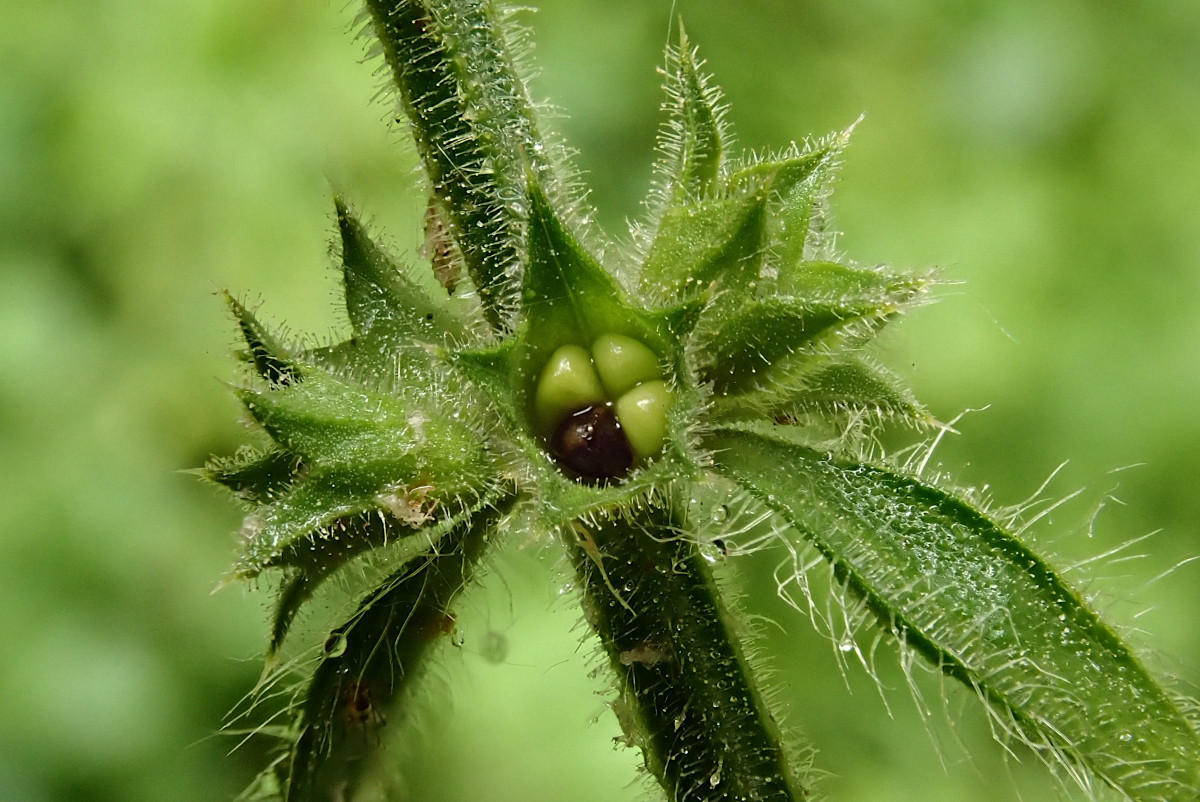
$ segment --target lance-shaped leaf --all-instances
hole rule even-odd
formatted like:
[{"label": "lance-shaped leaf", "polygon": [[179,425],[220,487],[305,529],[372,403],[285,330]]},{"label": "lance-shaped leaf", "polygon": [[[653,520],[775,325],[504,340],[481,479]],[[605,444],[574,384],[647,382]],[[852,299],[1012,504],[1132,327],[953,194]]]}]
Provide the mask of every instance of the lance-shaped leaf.
[{"label": "lance-shaped leaf", "polygon": [[341,241],[346,310],[360,347],[365,343],[382,354],[394,352],[398,347],[411,342],[440,344],[465,335],[465,324],[453,307],[454,302],[444,293],[437,299],[402,272],[398,264],[375,241],[341,198],[334,198]]},{"label": "lance-shaped leaf", "polygon": [[732,620],[696,542],[685,534],[687,522],[668,506],[641,509],[592,524],[576,524],[566,530],[572,534],[571,556],[581,580],[588,620],[598,634],[620,684],[627,736],[641,745],[647,768],[657,777],[673,800],[793,802],[805,794],[793,772],[777,729],[747,668]]},{"label": "lance-shaped leaf", "polygon": [[452,630],[454,619],[450,606],[473,575],[477,563],[497,534],[494,527],[512,505],[512,495],[485,509],[449,533],[437,549],[399,569],[377,589],[364,598],[356,614],[329,635],[323,657],[314,672],[296,722],[297,733],[285,768],[284,799],[291,801],[351,798],[361,774],[371,766],[370,755],[380,745],[380,731],[395,699],[410,690],[419,676],[431,646]]},{"label": "lance-shaped leaf", "polygon": [[760,433],[724,430],[707,440],[718,472],[742,485],[783,517],[831,563],[835,576],[864,601],[880,623],[946,673],[976,691],[1003,722],[1011,722],[1029,745],[1081,765],[1134,800],[1191,800],[1200,798],[1200,737],[1172,697],[1155,681],[1123,642],[1046,563],[1011,534],[967,503],[918,479],[888,469],[840,459]]},{"label": "lance-shaped leaf", "polygon": [[507,329],[517,300],[522,218],[519,199],[524,197],[527,170],[549,181],[550,173],[526,90],[516,71],[493,4],[487,0],[401,0],[369,0],[365,5],[391,71],[434,194],[442,201],[450,219],[448,227],[458,243],[468,271],[479,292],[485,314],[494,328]]},{"label": "lance-shaped leaf", "polygon": [[664,106],[670,115],[660,132],[658,146],[663,155],[658,165],[663,200],[669,205],[679,205],[690,199],[697,199],[709,194],[716,189],[726,147],[726,134],[720,92],[700,70],[696,49],[691,45],[681,24],[678,48],[668,48],[666,72],[666,99]]}]

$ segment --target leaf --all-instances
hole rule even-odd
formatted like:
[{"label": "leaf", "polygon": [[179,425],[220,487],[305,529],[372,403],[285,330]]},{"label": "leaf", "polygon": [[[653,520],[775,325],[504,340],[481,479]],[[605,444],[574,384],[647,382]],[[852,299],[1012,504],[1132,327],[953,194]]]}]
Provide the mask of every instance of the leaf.
[{"label": "leaf", "polygon": [[393,700],[410,690],[421,676],[429,649],[453,628],[452,602],[473,576],[477,562],[499,535],[496,526],[513,504],[511,494],[496,505],[485,509],[447,535],[446,541],[421,558],[409,561],[363,599],[356,614],[330,635],[299,710],[298,735],[291,749],[285,799],[289,801],[350,798],[378,743],[385,712],[393,708]]},{"label": "leaf", "polygon": [[1012,535],[965,502],[915,478],[887,469],[840,459],[748,430],[721,430],[708,439],[717,472],[737,482],[782,516],[830,562],[837,578],[863,599],[882,625],[945,672],[977,692],[1002,723],[1014,723],[1029,745],[1080,763],[1134,800],[1192,800],[1200,796],[1200,737],[1172,698],[1151,676],[1123,642],[1046,563]]},{"label": "leaf", "polygon": [[703,354],[703,374],[718,394],[797,392],[802,386],[802,374],[822,363],[813,360],[850,345],[859,346],[925,289],[929,281],[923,277],[893,274],[881,269],[865,269],[833,262],[807,262],[787,280],[795,294],[753,299],[739,305],[727,304],[711,308],[699,329],[699,341]]},{"label": "leaf", "polygon": [[[662,213],[654,239],[649,248],[641,276],[641,291],[667,298],[687,298],[704,291],[715,281],[721,289],[743,290],[759,279],[767,252],[786,280],[789,270],[802,255],[813,204],[818,200],[843,141],[836,139],[793,157],[757,162],[730,175],[710,197],[678,199]],[[801,294],[790,289],[781,289],[782,294]]]},{"label": "leaf", "polygon": [[[358,515],[338,521],[336,525],[319,531],[309,538],[294,540],[254,567],[251,576],[270,567],[286,567],[291,569],[281,586],[272,618],[271,636],[267,656],[269,663],[277,653],[296,614],[326,579],[356,556],[370,550],[388,547],[387,560],[395,566],[437,547],[446,534],[467,524],[474,517],[501,504],[508,491],[497,488],[486,493],[473,503],[449,515],[430,516],[428,523],[404,522],[382,512]],[[395,545],[419,532],[421,543],[414,547],[410,539],[400,551]]]},{"label": "leaf", "polygon": [[621,689],[620,705],[629,721],[623,723],[627,737],[642,746],[647,768],[666,787],[668,799],[713,802],[728,800],[798,801],[804,793],[761,692],[745,669],[743,645],[736,636],[736,624],[685,521],[668,503],[635,508],[607,518],[599,515],[570,527],[569,554],[579,575],[589,623],[597,630]]}]

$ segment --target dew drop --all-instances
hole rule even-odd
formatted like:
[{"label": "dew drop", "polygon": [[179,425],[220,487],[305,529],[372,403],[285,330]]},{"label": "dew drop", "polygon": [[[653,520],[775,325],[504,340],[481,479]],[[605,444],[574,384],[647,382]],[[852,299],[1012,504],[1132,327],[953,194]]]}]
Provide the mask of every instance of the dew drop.
[{"label": "dew drop", "polygon": [[327,658],[334,658],[339,657],[344,654],[347,648],[347,640],[344,634],[340,632],[335,632],[328,637],[324,645],[324,651]]}]

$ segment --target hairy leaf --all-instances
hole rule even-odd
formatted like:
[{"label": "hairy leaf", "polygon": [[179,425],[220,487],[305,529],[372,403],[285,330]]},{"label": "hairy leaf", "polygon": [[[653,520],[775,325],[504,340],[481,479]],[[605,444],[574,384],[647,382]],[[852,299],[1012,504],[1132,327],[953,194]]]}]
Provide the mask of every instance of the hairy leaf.
[{"label": "hairy leaf", "polygon": [[847,461],[759,433],[724,430],[708,439],[718,472],[741,484],[786,519],[831,562],[836,577],[865,601],[883,627],[897,635],[946,673],[976,691],[1003,722],[1011,721],[1029,744],[1085,765],[1101,778],[1136,800],[1188,800],[1200,797],[1200,737],[1170,696],[1115,633],[1080,598],[1049,565],[1013,536],[967,503],[916,478],[884,468]]}]

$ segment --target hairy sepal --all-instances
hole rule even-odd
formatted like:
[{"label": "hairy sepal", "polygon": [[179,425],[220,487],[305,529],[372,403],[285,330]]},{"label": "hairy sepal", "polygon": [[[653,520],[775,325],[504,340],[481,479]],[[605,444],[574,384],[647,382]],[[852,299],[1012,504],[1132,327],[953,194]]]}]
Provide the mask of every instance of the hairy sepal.
[{"label": "hairy sepal", "polygon": [[790,522],[799,536],[817,548],[830,563],[838,580],[863,600],[881,626],[976,693],[1002,722],[1011,722],[1026,745],[1068,762],[1082,764],[1098,777],[1135,800],[1191,800],[1200,795],[1200,737],[1172,697],[1152,678],[1129,648],[1040,557],[981,512],[951,494],[895,470],[841,459],[755,430],[719,429],[707,439],[716,472],[737,482]]},{"label": "hairy sepal", "polygon": [[782,423],[795,423],[814,418],[842,422],[864,419],[868,422],[898,422],[919,428],[938,425],[935,420],[900,379],[886,369],[858,356],[843,354],[827,360],[814,358],[810,368],[780,387],[714,398],[712,404],[714,418],[729,420],[767,419]]},{"label": "hairy sepal", "polygon": [[664,108],[669,115],[660,132],[658,146],[662,156],[657,168],[657,180],[663,203],[667,205],[678,205],[689,199],[698,199],[712,193],[717,187],[728,144],[728,134],[724,120],[724,107],[720,92],[708,76],[701,72],[702,63],[680,23],[679,47],[669,47],[666,55]]},{"label": "hairy sepal", "polygon": [[448,414],[437,393],[397,395],[375,392],[312,368],[302,382],[270,391],[241,390],[240,394],[250,413],[285,452],[296,456],[303,468],[284,492],[277,492],[269,503],[252,513],[244,529],[246,549],[235,571],[249,576],[271,565],[292,563],[288,555],[304,548],[303,538],[315,544],[338,521],[357,514],[379,510],[410,521],[427,519],[430,509],[455,509],[461,500],[475,498],[477,488],[485,486],[494,471],[480,431],[464,415]]},{"label": "hairy sepal", "polygon": [[652,298],[672,300],[690,298],[711,290],[724,303],[751,290],[767,293],[799,294],[789,276],[803,256],[815,206],[827,192],[827,183],[846,137],[835,137],[795,155],[761,160],[723,176],[702,197],[680,196],[661,211],[654,238],[648,246],[640,277],[640,291]]},{"label": "hairy sepal", "polygon": [[340,238],[345,304],[357,345],[380,355],[393,356],[398,349],[426,345],[442,345],[467,338],[470,331],[469,320],[461,302],[443,291],[435,295],[409,275],[370,234],[342,198],[334,197]]},{"label": "hairy sepal", "polygon": [[285,386],[302,379],[302,374],[296,364],[294,358],[280,340],[263,325],[252,312],[226,291],[224,297],[236,319],[247,347],[242,356],[258,376],[272,386]]},{"label": "hairy sepal", "polygon": [[641,291],[647,295],[673,301],[685,299],[710,290],[741,290],[751,284],[760,274],[767,195],[763,188],[757,187],[730,197],[709,198],[693,204],[671,207],[664,212],[655,238],[646,257],[641,276]]},{"label": "hairy sepal", "polygon": [[198,473],[201,477],[222,487],[250,505],[267,504],[279,498],[291,487],[303,470],[302,462],[298,456],[285,450],[276,448],[264,451],[243,446],[233,457],[213,457]]}]

